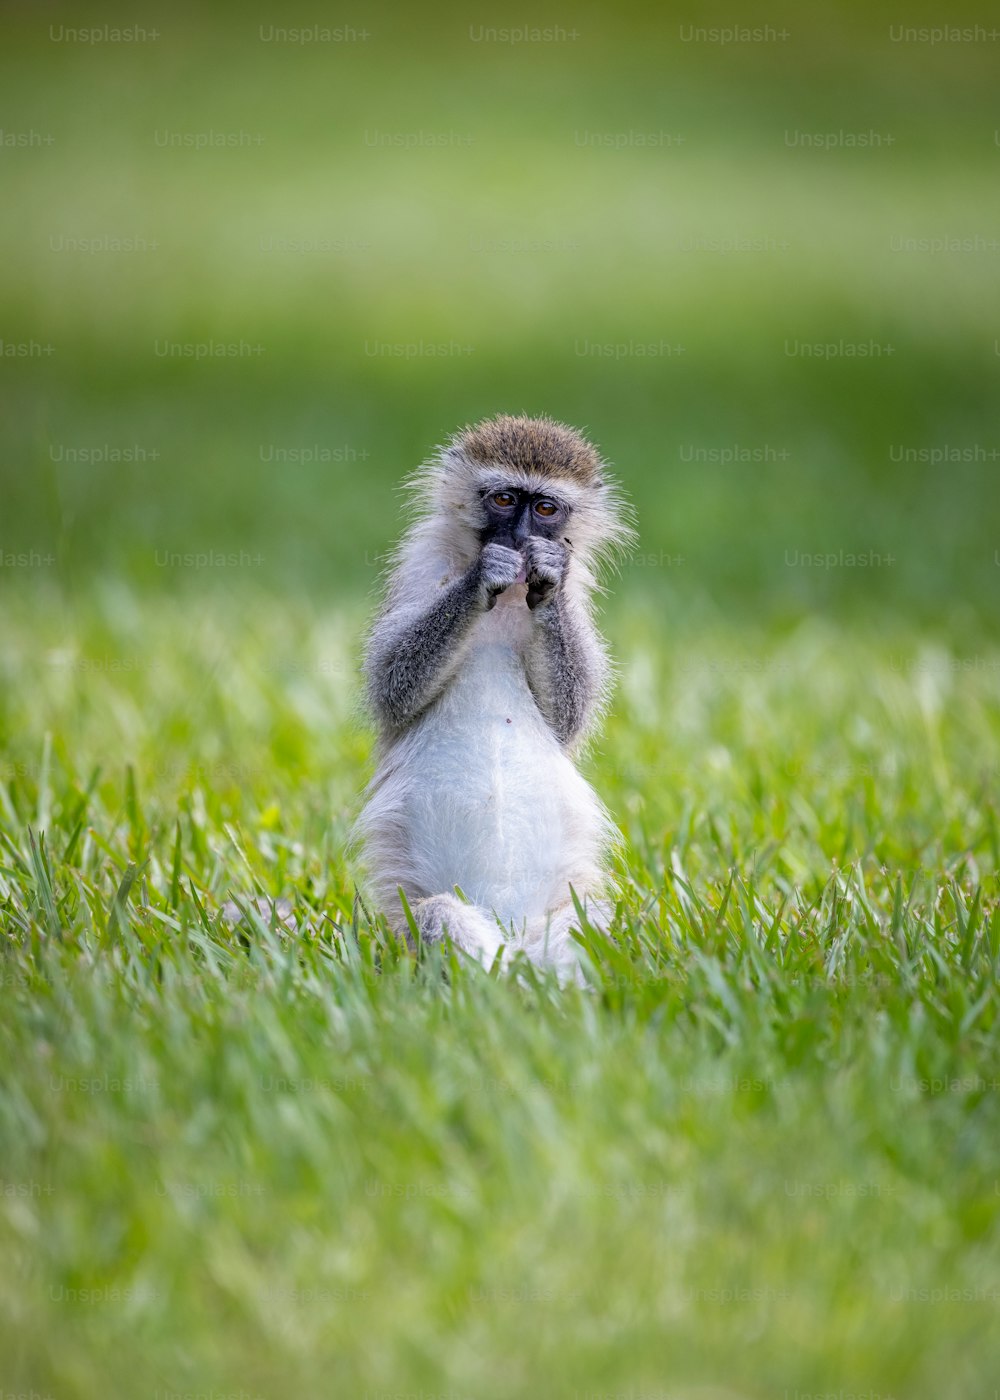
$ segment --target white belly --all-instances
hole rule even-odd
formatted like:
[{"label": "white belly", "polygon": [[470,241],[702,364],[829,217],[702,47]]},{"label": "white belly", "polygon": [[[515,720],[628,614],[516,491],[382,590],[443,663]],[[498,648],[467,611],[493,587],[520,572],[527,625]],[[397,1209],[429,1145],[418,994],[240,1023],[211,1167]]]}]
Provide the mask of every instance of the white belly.
[{"label": "white belly", "polygon": [[374,844],[387,856],[396,842],[403,846],[402,859],[376,873],[384,887],[402,884],[414,898],[459,889],[474,903],[493,910],[506,922],[535,918],[568,900],[570,882],[582,897],[599,877],[600,855],[606,829],[603,808],[558,743],[533,700],[516,642],[486,635],[477,639],[458,675],[394,750],[377,780],[364,825],[377,832],[381,811],[394,833],[393,840]]}]

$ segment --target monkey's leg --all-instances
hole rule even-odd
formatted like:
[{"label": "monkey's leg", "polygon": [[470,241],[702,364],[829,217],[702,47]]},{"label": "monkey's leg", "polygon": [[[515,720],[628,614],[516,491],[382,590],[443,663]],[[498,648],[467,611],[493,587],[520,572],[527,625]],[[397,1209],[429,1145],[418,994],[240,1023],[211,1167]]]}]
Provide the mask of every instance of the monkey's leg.
[{"label": "monkey's leg", "polygon": [[[572,936],[571,930],[580,928],[575,906],[571,902],[550,911],[545,917],[529,925],[523,946],[531,959],[539,965],[555,970],[561,983],[572,982],[584,984],[578,946]],[[583,901],[587,922],[598,931],[607,934],[614,914],[614,906],[605,899],[588,899]]]},{"label": "monkey's leg", "polygon": [[423,940],[428,943],[437,942],[447,936],[461,950],[486,966],[490,966],[504,942],[503,932],[493,917],[474,905],[465,904],[452,894],[442,894],[418,900],[411,910]]}]

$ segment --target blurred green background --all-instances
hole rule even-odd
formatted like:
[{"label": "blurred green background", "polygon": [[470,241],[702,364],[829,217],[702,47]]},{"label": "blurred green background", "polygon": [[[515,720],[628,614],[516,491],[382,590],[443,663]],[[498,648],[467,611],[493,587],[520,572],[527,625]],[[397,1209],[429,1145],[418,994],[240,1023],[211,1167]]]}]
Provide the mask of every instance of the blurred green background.
[{"label": "blurred green background", "polygon": [[[77,595],[100,577],[166,593],[260,590],[338,603],[368,594],[399,524],[397,482],[458,425],[496,411],[544,412],[585,427],[616,467],[638,509],[642,542],[617,591],[617,607],[650,600],[660,616],[753,618],[782,626],[812,612],[916,621],[961,640],[995,627],[998,586],[998,182],[997,39],[985,5],[951,17],[934,5],[841,4],[813,11],[777,1],[760,10],[643,4],[545,8],[387,5],[177,8],[7,6],[0,73],[3,386],[1,588]],[[766,25],[759,41],[697,35],[694,28]],[[508,42],[490,32],[528,24],[555,30],[548,39]],[[965,41],[902,32],[955,24],[984,27]],[[240,563],[197,568],[184,555],[234,552]],[[141,26],[146,36],[116,42],[112,26]],[[810,554],[836,555],[833,567],[801,563]]]}]

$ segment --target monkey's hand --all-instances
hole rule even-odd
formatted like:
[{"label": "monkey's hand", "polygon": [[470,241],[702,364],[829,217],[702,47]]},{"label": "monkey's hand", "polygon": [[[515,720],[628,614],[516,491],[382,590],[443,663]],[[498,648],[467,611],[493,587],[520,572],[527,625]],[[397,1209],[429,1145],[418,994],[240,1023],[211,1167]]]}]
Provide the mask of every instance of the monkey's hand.
[{"label": "monkey's hand", "polygon": [[486,611],[492,609],[499,594],[516,582],[523,564],[521,554],[516,550],[495,542],[488,542],[483,547],[480,557],[475,566],[478,572],[482,603]]},{"label": "monkey's hand", "polygon": [[567,547],[560,541],[532,535],[527,541],[524,553],[527,586],[527,605],[531,610],[548,604],[555,595],[564,578],[568,555]]}]

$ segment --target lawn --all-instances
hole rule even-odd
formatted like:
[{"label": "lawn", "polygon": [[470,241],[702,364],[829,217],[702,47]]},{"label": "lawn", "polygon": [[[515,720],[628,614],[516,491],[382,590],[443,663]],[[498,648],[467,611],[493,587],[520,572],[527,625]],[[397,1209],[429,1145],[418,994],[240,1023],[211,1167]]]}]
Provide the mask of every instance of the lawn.
[{"label": "lawn", "polygon": [[[562,989],[527,969],[505,979],[436,955],[419,966],[360,907],[344,843],[369,745],[352,709],[353,617],[300,609],[294,621],[265,597],[220,599],[207,619],[112,592],[76,611],[7,615],[3,726],[13,736],[3,785],[2,1182],[0,1224],[4,1389],[73,1397],[243,1392],[249,1395],[861,1395],[987,1396],[1000,1363],[997,1317],[1000,1258],[997,833],[1000,656],[960,657],[901,632],[892,644],[812,622],[785,637],[698,629],[653,650],[651,617],[612,615],[623,670],[613,720],[586,766],[625,830],[617,947],[590,939],[586,989]],[[261,927],[240,937],[219,916],[224,899],[287,896],[303,932]]]},{"label": "lawn", "polygon": [[[774,0],[761,41],[691,37],[701,11],[634,1],[538,18],[566,32],[552,41],[482,38],[526,16],[376,2],[337,16],[289,12],[298,39],[273,39],[274,8],[223,4],[158,12],[62,4],[9,10],[0,65],[0,869],[0,1400],[565,1397],[569,1400],[995,1400],[1000,1364],[1000,905],[1000,616],[995,39],[919,37],[944,21],[927,0],[907,9],[842,1],[816,13]],[[614,943],[582,933],[585,986],[563,988],[524,965],[505,976],[396,947],[368,898],[349,835],[372,758],[358,687],[359,641],[406,504],[401,478],[461,424],[498,411],[548,413],[589,431],[635,505],[640,540],[601,604],[619,678],[607,725],[582,762],[623,831]],[[287,899],[292,918],[231,926],[224,903]],[[118,22],[157,32],[118,42],[98,28]],[[330,41],[302,34],[327,21],[356,31]]]}]

